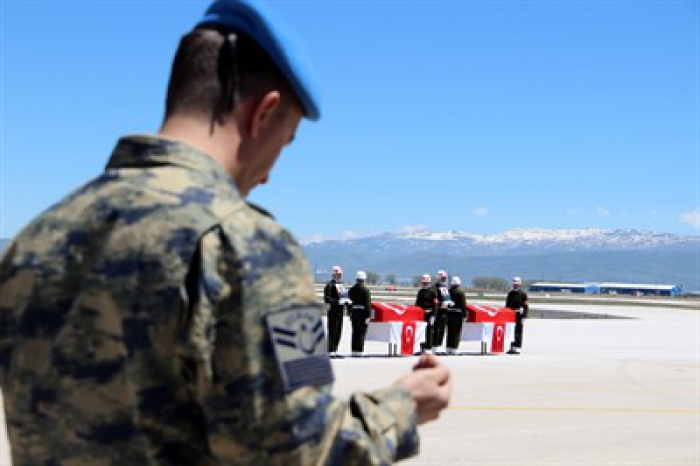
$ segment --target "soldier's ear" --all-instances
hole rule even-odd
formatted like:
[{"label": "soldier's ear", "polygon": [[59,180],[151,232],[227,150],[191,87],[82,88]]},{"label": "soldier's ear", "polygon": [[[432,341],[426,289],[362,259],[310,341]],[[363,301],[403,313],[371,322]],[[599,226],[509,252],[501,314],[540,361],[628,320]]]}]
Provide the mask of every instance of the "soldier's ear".
[{"label": "soldier's ear", "polygon": [[279,111],[281,98],[279,91],[274,90],[266,93],[254,104],[251,111],[249,133],[251,139],[257,139],[269,129],[270,125],[274,123],[274,118]]}]

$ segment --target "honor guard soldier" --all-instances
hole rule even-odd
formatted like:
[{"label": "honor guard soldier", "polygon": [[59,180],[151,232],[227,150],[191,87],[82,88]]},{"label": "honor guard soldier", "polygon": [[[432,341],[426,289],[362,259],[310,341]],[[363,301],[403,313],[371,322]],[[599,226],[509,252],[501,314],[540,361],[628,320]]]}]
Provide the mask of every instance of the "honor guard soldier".
[{"label": "honor guard soldier", "polygon": [[437,349],[442,347],[445,333],[447,310],[453,303],[450,297],[449,288],[447,278],[447,272],[443,270],[439,270],[436,275],[437,279],[434,285],[433,285],[439,301],[438,309],[437,309],[433,334],[433,347]]},{"label": "honor guard soldier", "polygon": [[461,333],[463,322],[466,317],[466,295],[464,291],[461,287],[461,279],[455,276],[451,280],[451,286],[449,291],[452,304],[447,311],[447,353],[452,355],[456,354],[460,344],[461,337]]},{"label": "honor guard soldier", "polygon": [[370,290],[364,285],[368,275],[363,271],[358,271],[356,275],[356,283],[349,291],[349,297],[352,303],[350,307],[350,314],[352,325],[352,342],[351,344],[352,356],[357,357],[361,357],[363,353],[365,338],[371,315],[371,295]]},{"label": "honor guard soldier", "polygon": [[436,293],[435,288],[431,286],[431,276],[425,273],[421,278],[421,284],[422,288],[418,291],[416,298],[415,305],[422,308],[425,312],[424,316],[426,324],[425,341],[421,346],[424,353],[433,354],[433,338],[435,321],[439,303],[439,299]]},{"label": "honor guard soldier", "polygon": [[330,305],[327,312],[328,338],[328,353],[331,358],[342,358],[337,352],[342,333],[343,321],[345,307],[352,302],[348,297],[348,293],[342,281],[342,276],[343,272],[341,266],[334,266],[332,270],[332,279],[328,282],[324,288],[324,302]]},{"label": "honor guard soldier", "polygon": [[514,277],[512,284],[512,288],[507,295],[505,307],[506,307],[515,311],[516,320],[515,333],[515,340],[512,344],[508,354],[515,355],[520,354],[518,350],[522,348],[523,336],[523,322],[529,315],[529,310],[528,295],[521,288],[522,282],[519,277]]},{"label": "honor guard soldier", "polygon": [[0,377],[13,465],[234,465],[388,464],[417,453],[419,445],[417,425],[437,418],[450,399],[451,373],[435,357],[423,356],[413,370],[386,388],[341,399],[332,396],[334,377],[311,273],[299,243],[265,211],[244,199],[256,185],[266,182],[282,148],[292,140],[302,116],[315,121],[320,115],[317,93],[305,61],[281,19],[260,2],[251,0],[216,0],[195,28],[183,37],[173,63],[163,124],[156,135],[127,136],[118,142],[104,172],[33,220],[12,242],[0,260]]}]

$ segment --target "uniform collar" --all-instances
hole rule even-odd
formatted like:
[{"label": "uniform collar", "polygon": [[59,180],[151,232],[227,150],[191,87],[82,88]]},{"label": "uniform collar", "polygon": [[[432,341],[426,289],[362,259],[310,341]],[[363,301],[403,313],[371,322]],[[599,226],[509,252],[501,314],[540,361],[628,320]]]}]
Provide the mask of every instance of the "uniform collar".
[{"label": "uniform collar", "polygon": [[229,185],[236,197],[240,195],[231,177],[221,164],[205,153],[198,150],[181,142],[148,135],[125,136],[118,141],[106,167],[106,170],[128,168],[155,168],[161,166],[175,166],[184,168],[194,173],[201,183],[205,185],[210,183],[216,186]]}]

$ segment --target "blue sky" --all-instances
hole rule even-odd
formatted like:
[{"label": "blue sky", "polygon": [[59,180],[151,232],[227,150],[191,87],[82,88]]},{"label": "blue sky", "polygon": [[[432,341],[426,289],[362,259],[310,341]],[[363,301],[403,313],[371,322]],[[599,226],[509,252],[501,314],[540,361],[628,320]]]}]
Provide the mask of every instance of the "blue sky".
[{"label": "blue sky", "polygon": [[[300,239],[345,237],[422,226],[430,229],[496,233],[515,228],[633,228],[690,235],[700,234],[699,6],[697,1],[427,1],[290,0],[273,3],[297,28],[315,67],[323,96],[323,117],[319,123],[303,123],[293,145],[283,153],[269,183],[253,192],[250,199],[265,206]],[[194,25],[209,3],[202,1],[6,1],[0,2],[0,237],[12,237],[35,215],[101,171],[118,137],[126,133],[154,133],[160,125],[169,68],[179,37]]]}]

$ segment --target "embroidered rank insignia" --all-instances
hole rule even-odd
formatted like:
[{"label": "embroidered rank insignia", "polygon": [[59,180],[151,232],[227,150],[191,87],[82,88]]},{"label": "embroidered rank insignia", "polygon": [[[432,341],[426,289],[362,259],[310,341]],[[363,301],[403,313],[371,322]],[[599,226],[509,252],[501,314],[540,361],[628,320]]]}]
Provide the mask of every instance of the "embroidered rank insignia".
[{"label": "embroidered rank insignia", "polygon": [[327,356],[325,335],[320,314],[316,309],[298,308],[267,315],[267,323],[279,368],[282,375],[286,391],[290,392],[304,386],[315,385],[325,385],[333,382],[334,378],[329,358]]}]

